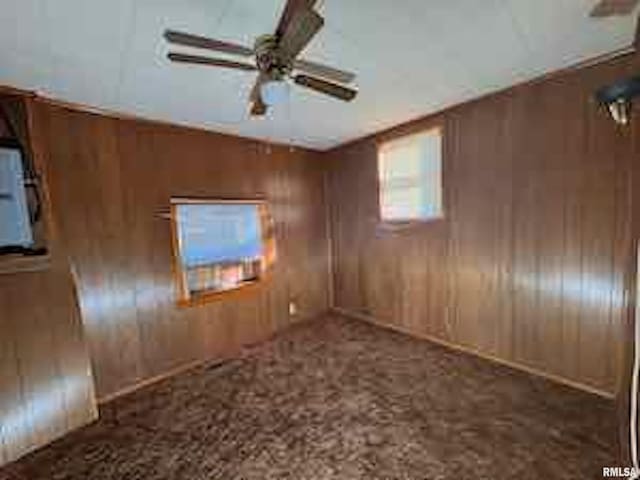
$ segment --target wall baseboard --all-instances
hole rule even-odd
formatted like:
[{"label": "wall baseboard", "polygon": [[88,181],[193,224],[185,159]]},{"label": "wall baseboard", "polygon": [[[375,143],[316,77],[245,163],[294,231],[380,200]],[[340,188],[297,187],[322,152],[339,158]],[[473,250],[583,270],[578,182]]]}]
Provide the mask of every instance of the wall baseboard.
[{"label": "wall baseboard", "polygon": [[102,406],[117,399],[154,384],[186,372],[196,368],[204,366],[208,364],[218,364],[226,361],[228,359],[222,358],[210,359],[198,360],[181,365],[155,376],[149,377],[117,391],[101,397],[97,399],[98,404]]},{"label": "wall baseboard", "polygon": [[253,344],[241,345],[234,354],[229,355],[196,360],[176,367],[160,374],[146,378],[117,391],[101,397],[97,399],[98,406],[103,406],[119,398],[133,393],[139,390],[197,368],[218,365],[243,357],[246,353],[290,329],[305,323],[314,321],[327,315],[332,310],[328,309],[321,314],[308,316],[297,319],[286,326],[273,332],[267,337]]},{"label": "wall baseboard", "polygon": [[362,321],[393,331],[436,344],[451,350],[471,355],[517,370],[561,384],[578,390],[597,395],[611,401],[615,400],[615,394],[605,391],[577,382],[555,375],[547,373],[531,367],[495,357],[491,355],[463,346],[454,344],[430,335],[422,334],[418,334],[405,328],[394,325],[390,325],[379,320],[372,316],[339,307],[333,307],[329,310],[336,314]]},{"label": "wall baseboard", "polygon": [[[380,327],[439,345],[454,351],[465,353],[517,370],[539,377],[610,400],[615,398],[614,394],[580,383],[576,382],[523,365],[494,357],[467,347],[457,345],[429,335],[417,334],[404,328],[382,322],[372,316],[337,307],[332,307],[327,312],[340,315],[373,324]],[[98,399],[98,404],[102,406],[109,403],[118,398],[196,368],[223,363],[241,357],[244,349],[250,349],[271,339],[289,329],[306,322],[313,321],[326,314],[322,314],[297,321],[283,329],[276,332],[256,345],[248,345],[239,350],[237,355],[199,360],[182,365],[161,374],[139,381],[132,385]]]}]

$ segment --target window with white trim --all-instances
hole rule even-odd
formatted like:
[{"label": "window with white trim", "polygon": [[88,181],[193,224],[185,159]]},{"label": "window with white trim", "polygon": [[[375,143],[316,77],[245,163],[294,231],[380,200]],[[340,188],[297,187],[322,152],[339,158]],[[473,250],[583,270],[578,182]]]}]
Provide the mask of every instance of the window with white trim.
[{"label": "window with white trim", "polygon": [[442,156],[442,128],[435,128],[382,143],[378,150],[379,198],[380,217],[382,221],[392,222],[433,220],[443,217]]}]

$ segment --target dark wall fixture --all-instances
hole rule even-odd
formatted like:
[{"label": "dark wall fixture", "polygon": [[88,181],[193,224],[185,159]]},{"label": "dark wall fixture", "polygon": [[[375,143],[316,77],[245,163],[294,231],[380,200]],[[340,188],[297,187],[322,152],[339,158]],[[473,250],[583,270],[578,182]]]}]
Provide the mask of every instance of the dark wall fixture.
[{"label": "dark wall fixture", "polygon": [[607,107],[612,118],[617,124],[624,125],[629,124],[633,99],[640,94],[640,76],[634,76],[634,77],[623,79],[599,89],[596,93],[596,97],[598,101]]}]

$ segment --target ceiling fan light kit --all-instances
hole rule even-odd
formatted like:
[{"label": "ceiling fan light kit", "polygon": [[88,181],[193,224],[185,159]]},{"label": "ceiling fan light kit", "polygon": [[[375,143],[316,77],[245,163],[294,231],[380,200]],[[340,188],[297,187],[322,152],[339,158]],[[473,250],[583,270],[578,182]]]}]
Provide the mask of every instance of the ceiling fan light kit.
[{"label": "ceiling fan light kit", "polygon": [[269,80],[263,83],[260,88],[260,92],[262,100],[267,107],[271,107],[285,103],[289,97],[289,84],[281,79],[279,80]]},{"label": "ceiling fan light kit", "polygon": [[620,80],[610,85],[600,88],[596,93],[596,97],[602,104],[606,106],[612,119],[619,125],[627,125],[630,120],[633,100],[640,95],[640,77],[633,77]]},{"label": "ceiling fan light kit", "polygon": [[[244,57],[244,62],[183,53],[171,52],[167,56],[172,62],[212,66],[245,71],[257,71],[258,75],[250,96],[250,113],[254,116],[264,116],[269,108],[286,102],[289,97],[290,80],[296,85],[346,102],[351,101],[357,96],[357,90],[348,86],[355,78],[354,74],[343,70],[298,58],[299,55],[324,25],[324,19],[314,10],[315,0],[287,0],[286,4],[274,34],[263,35],[257,38],[252,48],[228,42],[170,30],[165,31],[164,37],[170,44],[194,48],[204,49]],[[245,60],[253,56],[254,63]]]}]

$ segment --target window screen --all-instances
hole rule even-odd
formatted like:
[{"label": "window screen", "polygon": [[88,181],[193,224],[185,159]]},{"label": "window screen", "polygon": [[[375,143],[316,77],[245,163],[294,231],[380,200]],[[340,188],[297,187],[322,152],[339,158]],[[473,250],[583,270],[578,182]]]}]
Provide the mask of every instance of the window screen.
[{"label": "window screen", "polygon": [[378,156],[380,217],[384,221],[428,220],[443,217],[442,198],[442,129],[434,129],[387,142],[380,146]]}]

